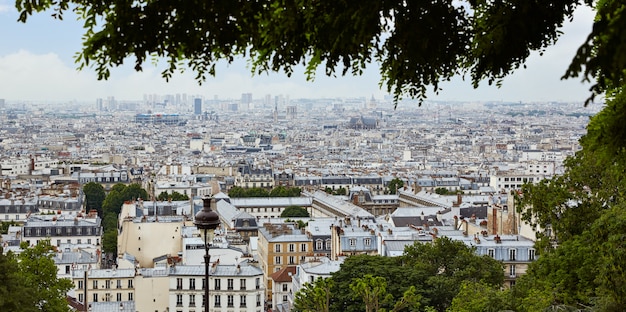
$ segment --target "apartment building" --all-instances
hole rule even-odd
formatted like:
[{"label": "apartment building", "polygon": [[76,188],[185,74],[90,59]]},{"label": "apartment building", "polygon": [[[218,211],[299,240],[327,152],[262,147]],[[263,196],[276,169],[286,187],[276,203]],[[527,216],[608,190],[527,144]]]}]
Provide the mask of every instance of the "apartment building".
[{"label": "apartment building", "polygon": [[313,248],[311,239],[304,229],[298,229],[295,224],[287,223],[278,224],[278,225],[267,223],[259,229],[258,250],[260,265],[264,273],[263,280],[266,291],[266,302],[272,303],[272,282],[270,275],[275,272],[279,271],[287,266],[293,266],[304,262],[307,255],[312,255]]},{"label": "apartment building", "polygon": [[[260,312],[264,310],[265,303],[263,299],[265,291],[262,281],[263,273],[261,269],[246,262],[230,265],[225,265],[214,262],[210,266],[209,287],[209,307],[211,311],[218,312],[234,311],[239,312]],[[169,311],[186,312],[195,312],[203,311],[205,302],[204,291],[206,286],[204,277],[205,271],[204,265],[197,266],[171,266],[168,273],[169,289]]]},{"label": "apartment building", "polygon": [[98,269],[82,270],[73,270],[71,277],[77,300],[82,303],[89,302],[122,302],[135,300],[136,296],[136,289],[134,285],[135,273],[135,269]]},{"label": "apartment building", "polygon": [[31,215],[24,223],[22,231],[21,240],[31,245],[37,244],[40,240],[49,239],[52,245],[59,247],[62,243],[73,244],[86,244],[96,246],[100,246],[102,231],[101,219],[94,213],[72,217],[64,214],[58,215]]}]

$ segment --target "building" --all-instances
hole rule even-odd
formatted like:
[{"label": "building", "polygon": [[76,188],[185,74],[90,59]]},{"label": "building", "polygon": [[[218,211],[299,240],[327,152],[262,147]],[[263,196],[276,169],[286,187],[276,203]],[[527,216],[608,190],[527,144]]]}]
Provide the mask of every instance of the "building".
[{"label": "building", "polygon": [[273,282],[273,290],[272,288],[273,298],[272,306],[275,310],[273,311],[286,312],[291,310],[291,306],[289,303],[289,295],[293,292],[292,279],[292,275],[294,275],[296,271],[296,266],[287,266],[278,271],[271,274],[270,278]]},{"label": "building", "polygon": [[[209,285],[209,307],[211,311],[218,312],[236,311],[241,312],[260,312],[264,310],[264,295],[265,291],[262,281],[263,273],[261,269],[246,262],[230,265],[225,265],[213,262],[210,268]],[[204,295],[205,283],[204,275],[206,270],[204,264],[194,266],[173,266],[168,269],[169,292],[169,311],[176,311],[187,312],[203,310],[205,301]]]},{"label": "building", "polygon": [[195,98],[194,101],[194,115],[201,115],[202,113],[202,99],[200,98]]},{"label": "building", "polygon": [[62,243],[71,244],[85,244],[95,246],[100,248],[100,244],[102,232],[101,218],[95,213],[90,213],[89,215],[71,216],[63,214],[59,215],[31,215],[25,222],[23,226],[21,240],[29,245],[36,245],[40,240],[49,239],[52,245],[60,247]]},{"label": "building", "polygon": [[135,292],[136,290],[134,286],[135,273],[135,269],[100,269],[82,270],[72,271],[72,280],[76,297],[79,302],[85,303],[85,297],[88,303],[107,302],[117,302],[122,303],[126,301],[134,301],[136,297]]},{"label": "building", "polygon": [[302,229],[298,229],[295,224],[289,223],[284,223],[277,225],[266,223],[259,229],[258,252],[260,265],[264,273],[263,279],[266,291],[266,301],[269,303],[273,302],[272,293],[273,286],[270,275],[288,266],[293,266],[304,262],[307,255],[312,254],[312,241],[307,233]]}]

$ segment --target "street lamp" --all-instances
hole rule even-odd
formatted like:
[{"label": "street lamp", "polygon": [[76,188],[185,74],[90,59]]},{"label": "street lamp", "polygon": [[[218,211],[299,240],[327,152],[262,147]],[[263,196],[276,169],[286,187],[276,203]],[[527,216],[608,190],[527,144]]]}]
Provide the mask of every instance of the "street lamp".
[{"label": "street lamp", "polygon": [[219,217],[217,213],[211,209],[212,204],[215,203],[215,199],[211,197],[205,197],[203,200],[203,209],[196,214],[195,217],[194,223],[201,232],[204,241],[205,249],[205,254],[204,258],[205,266],[205,304],[204,311],[209,312],[209,266],[210,260],[209,249],[209,245],[212,239],[214,230],[220,225]]}]

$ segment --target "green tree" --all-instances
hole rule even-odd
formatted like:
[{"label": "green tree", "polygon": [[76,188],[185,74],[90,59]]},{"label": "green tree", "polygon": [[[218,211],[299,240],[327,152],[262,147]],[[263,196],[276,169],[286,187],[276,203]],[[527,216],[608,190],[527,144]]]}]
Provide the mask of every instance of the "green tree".
[{"label": "green tree", "polygon": [[298,217],[309,217],[310,215],[306,209],[300,206],[298,206],[293,205],[285,208],[282,212],[280,216],[281,218]]},{"label": "green tree", "polygon": [[157,200],[162,201],[166,201],[170,200],[175,201],[182,201],[189,200],[189,198],[186,194],[182,194],[178,192],[174,191],[170,194],[165,191],[163,191],[157,196]]},{"label": "green tree", "polygon": [[34,300],[31,304],[19,308],[20,311],[25,311],[32,307],[36,307],[35,311],[69,311],[66,294],[75,285],[68,279],[61,279],[57,278],[57,268],[54,262],[52,253],[53,249],[49,240],[41,240],[34,246],[23,250],[18,256],[18,260],[19,273],[29,287],[29,291],[34,296]]},{"label": "green tree", "polygon": [[533,184],[524,185],[517,206],[526,221],[540,229],[550,229],[552,232],[538,232],[537,247],[542,256],[528,267],[527,273],[519,279],[514,290],[515,306],[520,311],[535,311],[548,308],[555,309],[590,307],[599,311],[621,311],[626,304],[625,298],[626,274],[622,266],[625,246],[623,240],[626,233],[626,207],[624,181],[626,168],[624,133],[622,126],[626,120],[625,110],[626,98],[621,87],[607,93],[607,103],[602,111],[591,118],[587,128],[587,134],[580,139],[582,149],[565,161],[566,172],[561,176]]},{"label": "green tree", "polygon": [[9,227],[12,226],[18,225],[18,223],[12,220],[10,221],[4,221],[0,222],[0,234],[7,234],[8,232]]},{"label": "green tree", "polygon": [[36,311],[35,298],[35,293],[30,289],[30,285],[20,272],[18,263],[16,257],[12,252],[4,253],[1,244],[0,247],[0,280],[5,281],[0,284],[0,311]]},{"label": "green tree", "polygon": [[461,285],[458,293],[454,298],[448,311],[453,312],[497,312],[511,310],[512,306],[511,301],[511,294],[509,290],[502,290],[500,286],[491,286],[481,282],[469,281],[463,281]]},{"label": "green tree", "polygon": [[228,196],[232,198],[241,198],[246,197],[245,194],[245,190],[242,188],[237,186],[233,186],[228,192]]},{"label": "green tree", "polygon": [[403,95],[423,99],[428,89],[439,92],[439,83],[459,73],[469,75],[474,86],[485,80],[490,84],[496,83],[523,65],[532,51],[542,52],[558,40],[564,21],[572,18],[574,10],[581,5],[595,6],[597,13],[589,38],[577,52],[564,77],[600,78],[592,88],[593,94],[601,94],[605,89],[622,85],[625,77],[626,47],[620,44],[626,23],[626,17],[621,12],[622,2],[618,0],[508,1],[375,1],[338,3],[334,1],[272,0],[230,3],[217,3],[194,0],[173,4],[158,1],[110,2],[100,3],[71,0],[50,1],[16,0],[20,21],[25,22],[33,12],[52,11],[54,17],[61,18],[66,10],[73,9],[84,23],[83,49],[75,56],[80,68],[94,66],[99,79],[108,79],[111,68],[123,64],[127,58],[134,58],[135,69],[139,71],[151,57],[164,57],[168,63],[162,74],[167,80],[175,71],[189,68],[196,72],[199,83],[215,73],[215,65],[220,60],[231,62],[238,56],[248,57],[253,74],[279,70],[291,75],[295,67],[305,65],[307,77],[312,78],[320,65],[327,75],[347,74],[360,75],[374,60],[379,66],[382,82],[397,99]]},{"label": "green tree", "polygon": [[147,193],[138,183],[127,185],[120,183],[114,185],[109,193],[104,200],[102,205],[103,209],[103,227],[104,231],[103,236],[103,251],[112,254],[117,254],[117,226],[118,216],[125,201],[134,200],[148,197]]},{"label": "green tree", "polygon": [[502,263],[490,257],[476,255],[475,248],[468,247],[463,242],[452,240],[446,237],[441,237],[434,240],[432,244],[425,244],[417,243],[406,247],[402,259],[407,266],[421,275],[425,288],[423,296],[429,299],[428,304],[440,312],[447,309],[458,292],[463,281],[481,282],[494,287],[503,285],[504,280],[503,267]]},{"label": "green tree", "polygon": [[361,278],[356,278],[350,285],[350,290],[352,291],[355,298],[364,300],[365,306],[365,312],[375,312],[379,311],[381,303],[387,300],[387,289],[386,291],[387,283],[384,277],[375,277],[370,274],[367,274]]},{"label": "green tree", "polygon": [[103,211],[102,207],[104,199],[106,198],[106,194],[104,188],[101,184],[94,182],[89,182],[83,186],[83,192],[85,196],[85,206],[87,211],[93,210],[97,211],[99,216],[102,217],[103,215]]},{"label": "green tree", "polygon": [[388,184],[388,189],[390,194],[396,194],[396,192],[404,187],[404,183],[401,179],[397,178],[393,178]]},{"label": "green tree", "polygon": [[334,192],[334,195],[347,195],[347,189],[341,186]]},{"label": "green tree", "polygon": [[306,283],[302,289],[295,294],[294,301],[294,310],[298,312],[329,312],[330,302],[332,294],[332,290],[334,283],[332,279],[317,278],[313,283]]},{"label": "green tree", "polygon": [[272,189],[269,194],[269,197],[288,197],[288,189],[285,187],[281,185],[282,186],[278,186]]}]

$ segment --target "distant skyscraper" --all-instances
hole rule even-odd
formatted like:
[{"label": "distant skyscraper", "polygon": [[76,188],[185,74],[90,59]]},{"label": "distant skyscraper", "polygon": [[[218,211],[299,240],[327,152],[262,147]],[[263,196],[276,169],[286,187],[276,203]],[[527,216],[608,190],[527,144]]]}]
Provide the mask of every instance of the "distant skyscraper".
[{"label": "distant skyscraper", "polygon": [[5,105],[5,99],[0,99],[0,109],[3,109]]},{"label": "distant skyscraper", "polygon": [[201,115],[202,113],[202,99],[200,98],[195,98],[194,101],[194,115]]},{"label": "distant skyscraper", "polygon": [[242,93],[241,102],[241,104],[240,102],[242,108],[249,109],[252,102],[252,93]]}]

